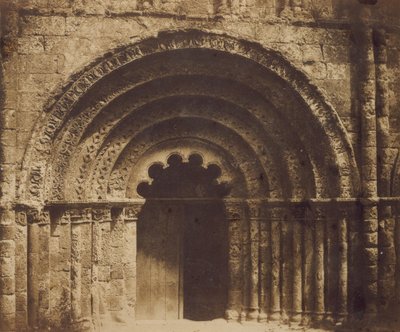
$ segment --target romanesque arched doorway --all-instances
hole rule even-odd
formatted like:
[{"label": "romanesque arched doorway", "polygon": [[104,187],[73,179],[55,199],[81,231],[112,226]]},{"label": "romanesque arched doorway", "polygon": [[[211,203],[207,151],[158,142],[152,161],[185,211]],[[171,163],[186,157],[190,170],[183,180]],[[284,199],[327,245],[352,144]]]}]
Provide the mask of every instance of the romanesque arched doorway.
[{"label": "romanesque arched doorway", "polygon": [[[327,316],[339,319],[351,311],[357,273],[346,273],[355,263],[356,242],[348,242],[349,230],[357,239],[358,227],[349,205],[358,187],[358,176],[351,146],[337,114],[305,76],[279,54],[260,45],[227,36],[201,31],[164,32],[158,36],[118,50],[100,60],[81,74],[39,121],[31,148],[27,153],[20,194],[35,211],[27,227],[29,243],[41,242],[42,248],[53,248],[52,255],[41,257],[49,262],[48,269],[38,269],[36,247],[30,247],[32,255],[27,255],[29,272],[33,282],[41,283],[43,290],[56,278],[68,281],[39,295],[36,286],[28,289],[31,306],[30,321],[32,326],[48,324],[58,329],[61,317],[71,324],[100,324],[105,321],[120,322],[135,318],[138,308],[136,251],[137,247],[137,231],[141,232],[140,213],[151,200],[144,201],[137,191],[139,184],[147,179],[149,166],[161,162],[167,166],[169,153],[177,152],[187,159],[196,150],[203,158],[204,169],[215,162],[221,170],[220,182],[228,182],[232,189],[224,199],[227,279],[225,317],[230,320],[268,320],[298,321],[321,320]],[[215,209],[214,217],[221,215],[216,207],[191,206],[187,203],[189,220],[210,219],[202,211]],[[185,315],[193,319],[212,319],[198,309],[192,302]],[[188,285],[186,302],[194,299],[197,289]],[[62,267],[51,258],[58,255],[70,264]],[[186,256],[200,262],[204,257],[195,255],[196,250]],[[339,260],[332,259],[339,248],[344,248]],[[47,298],[53,305],[41,304]],[[331,210],[341,210],[340,217]],[[201,293],[209,286],[202,285]]]},{"label": "romanesque arched doorway", "polygon": [[153,183],[143,182],[138,185],[138,193],[147,199],[138,218],[137,263],[137,294],[136,319],[174,319],[211,320],[217,318],[223,318],[226,307],[227,283],[227,259],[228,255],[227,230],[227,219],[225,215],[223,198],[230,192],[226,184],[217,182],[221,169],[214,164],[203,167],[203,158],[198,154],[192,153],[188,158],[187,162],[183,162],[182,157],[175,153],[168,157],[166,168],[161,164],[154,164],[148,170]]}]

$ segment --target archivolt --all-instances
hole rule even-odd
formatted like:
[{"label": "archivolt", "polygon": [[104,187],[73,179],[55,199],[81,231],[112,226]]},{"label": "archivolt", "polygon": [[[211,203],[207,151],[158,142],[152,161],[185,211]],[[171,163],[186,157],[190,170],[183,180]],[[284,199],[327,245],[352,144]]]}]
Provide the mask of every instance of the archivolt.
[{"label": "archivolt", "polygon": [[[66,91],[47,111],[39,121],[24,163],[27,173],[25,198],[30,200],[65,199],[64,183],[76,181],[72,178],[59,178],[69,167],[73,154],[86,149],[88,158],[83,164],[91,162],[111,141],[119,122],[150,102],[171,95],[186,95],[184,82],[189,82],[196,77],[209,77],[213,80],[229,80],[238,86],[244,86],[250,95],[243,92],[236,95],[231,91],[228,101],[235,104],[236,109],[247,111],[255,125],[264,128],[265,133],[251,133],[257,136],[257,143],[262,145],[256,148],[251,144],[252,138],[240,124],[232,125],[228,116],[228,127],[240,136],[253,151],[260,164],[267,164],[263,160],[262,144],[271,143],[266,149],[270,153],[272,166],[264,169],[268,172],[283,167],[287,169],[289,164],[282,161],[285,148],[289,151],[287,156],[293,159],[290,167],[294,173],[296,162],[305,162],[314,178],[314,189],[306,191],[305,195],[330,196],[352,196],[358,187],[358,177],[352,149],[337,115],[318,90],[310,84],[305,75],[297,70],[277,52],[268,50],[257,44],[236,39],[228,36],[198,31],[162,32],[157,37],[144,40],[139,43],[119,49],[99,60],[76,78]],[[124,94],[132,94],[137,96],[132,105],[117,111],[111,104]],[[292,133],[268,131],[273,123],[279,123],[279,128],[286,125]],[[203,86],[203,94],[224,99],[224,94],[214,93]],[[175,92],[168,94],[165,83],[168,79],[173,80]],[[305,184],[293,174],[291,181],[295,188]],[[163,81],[163,95],[157,96],[157,84]],[[259,103],[254,104],[247,96],[257,96]],[[141,133],[133,133],[123,146]],[[46,188],[44,182],[45,173],[49,181]],[[303,152],[307,157],[299,157],[299,151]],[[110,162],[109,172],[115,167]],[[156,98],[149,98],[149,94],[155,94]],[[147,89],[141,90],[147,83]],[[91,140],[96,144],[87,144]],[[126,150],[122,147],[118,153]],[[266,174],[273,178],[275,174]],[[155,89],[148,89],[152,84]],[[97,133],[92,128],[99,128]],[[73,171],[66,174],[77,174]]]},{"label": "archivolt", "polygon": [[[279,197],[283,195],[287,197],[293,194],[285,184],[289,178],[295,192],[299,192],[303,188],[307,188],[306,179],[302,182],[291,175],[298,174],[293,166],[289,167],[288,160],[295,160],[298,164],[305,163],[293,148],[287,151],[281,151],[277,143],[278,138],[284,142],[288,140],[286,135],[278,136],[275,131],[284,130],[281,123],[274,121],[265,130],[256,119],[244,109],[234,104],[218,98],[185,95],[179,96],[166,97],[147,103],[144,108],[131,112],[129,116],[123,118],[119,125],[108,132],[112,133],[102,146],[107,150],[92,158],[107,160],[107,167],[105,162],[99,163],[93,160],[92,165],[98,165],[97,169],[102,169],[105,173],[109,173],[108,167],[113,166],[112,158],[117,158],[120,153],[130,141],[135,140],[134,136],[141,132],[146,127],[154,125],[163,120],[184,117],[193,117],[205,119],[212,119],[211,127],[215,135],[220,136],[220,141],[224,143],[224,138],[221,133],[216,131],[215,125],[218,123],[224,126],[227,124],[230,129],[239,134],[242,139],[249,144],[254,152],[253,159],[259,159],[264,166],[266,176],[270,183],[270,189]],[[92,172],[84,167],[83,160],[91,160],[82,152],[73,164],[73,170],[79,170],[78,179],[85,179]],[[125,103],[118,103],[119,107],[125,109],[125,104],[128,108],[129,100]],[[162,139],[161,134],[153,129],[152,134]],[[84,188],[79,182],[74,187],[75,189]],[[231,144],[226,136],[224,146]],[[309,180],[313,175],[303,171]],[[280,170],[276,169],[276,165],[281,165]],[[90,145],[94,143],[90,135]],[[290,143],[285,145],[291,147]]]}]

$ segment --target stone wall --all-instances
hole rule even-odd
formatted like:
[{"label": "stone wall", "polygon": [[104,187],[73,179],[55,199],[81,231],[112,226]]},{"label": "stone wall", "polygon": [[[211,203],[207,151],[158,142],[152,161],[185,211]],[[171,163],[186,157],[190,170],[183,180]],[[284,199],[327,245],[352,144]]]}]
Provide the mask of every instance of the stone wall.
[{"label": "stone wall", "polygon": [[[212,34],[225,34],[235,39],[258,44],[269,50],[278,51],[297,70],[305,74],[310,84],[317,87],[324,99],[338,115],[354,151],[358,171],[363,182],[369,164],[374,172],[378,166],[378,176],[362,183],[372,190],[366,193],[360,190],[351,197],[356,199],[361,195],[373,202],[378,197],[398,196],[398,177],[400,169],[397,165],[400,129],[400,36],[397,24],[400,8],[395,0],[378,2],[364,18],[359,15],[365,8],[356,1],[332,0],[230,0],[132,0],[128,1],[104,0],[26,0],[22,1],[5,1],[0,4],[2,45],[1,50],[2,69],[0,79],[1,147],[0,298],[0,331],[24,330],[37,315],[52,316],[52,327],[70,320],[69,312],[65,317],[63,291],[45,277],[49,272],[56,276],[56,281],[69,284],[74,262],[65,260],[65,255],[72,256],[70,243],[86,237],[81,234],[68,242],[69,231],[63,223],[52,225],[43,220],[37,224],[37,216],[28,216],[26,206],[42,209],[44,202],[31,202],[25,184],[30,165],[28,150],[34,148],[43,116],[85,70],[118,50],[155,36],[164,31],[185,31],[193,29]],[[400,243],[395,241],[395,209],[375,211],[376,205],[364,210],[364,219],[374,219],[364,237],[378,237],[366,246],[367,251],[380,247],[384,253],[378,271],[372,272],[379,258],[371,257],[372,286],[382,290],[380,300],[385,315],[394,299],[387,300],[395,290],[399,293],[400,286],[394,284],[394,278],[399,275],[396,252]],[[99,257],[96,262],[100,287],[105,287],[110,303],[104,304],[114,316],[117,307],[132,305],[135,289],[133,282],[133,262],[125,262],[129,278],[123,284],[118,276],[118,269],[112,270],[112,263],[103,264]],[[125,236],[109,230],[111,221],[105,221],[101,227],[104,237],[133,236],[135,229],[128,222]],[[28,261],[49,261],[53,271],[30,269]],[[377,125],[377,142],[366,141],[369,120]],[[88,280],[81,296],[89,297],[91,284]],[[33,292],[33,298],[28,302],[29,287],[38,288],[42,293]],[[118,245],[106,252],[118,257]],[[29,227],[42,229],[38,239],[34,230],[28,234]],[[366,38],[359,26],[372,31]],[[374,119],[369,118],[368,110],[371,106],[374,110]],[[368,155],[369,148],[377,148],[378,154]],[[358,227],[348,232],[359,238]],[[29,312],[30,308],[40,308],[44,313]],[[360,66],[360,50],[365,50],[364,58]],[[379,273],[384,281],[377,285],[377,277]],[[131,294],[126,298],[119,297],[122,292]],[[85,303],[78,310],[90,310]],[[372,94],[370,99],[365,97],[365,91]],[[55,294],[47,294],[51,288]],[[55,306],[55,312],[48,311]],[[86,260],[77,254],[78,259]]]}]

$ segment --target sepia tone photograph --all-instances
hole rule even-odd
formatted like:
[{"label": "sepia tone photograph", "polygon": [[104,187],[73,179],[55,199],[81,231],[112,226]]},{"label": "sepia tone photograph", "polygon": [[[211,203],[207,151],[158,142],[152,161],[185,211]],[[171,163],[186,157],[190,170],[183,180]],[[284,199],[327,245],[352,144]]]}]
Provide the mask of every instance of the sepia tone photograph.
[{"label": "sepia tone photograph", "polygon": [[0,0],[0,332],[294,332],[400,332],[400,0]]}]

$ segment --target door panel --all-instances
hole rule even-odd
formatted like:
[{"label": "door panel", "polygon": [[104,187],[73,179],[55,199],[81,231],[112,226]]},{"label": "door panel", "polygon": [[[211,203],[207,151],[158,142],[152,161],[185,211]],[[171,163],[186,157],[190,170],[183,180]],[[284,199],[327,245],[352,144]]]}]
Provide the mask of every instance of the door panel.
[{"label": "door panel", "polygon": [[140,320],[151,320],[178,319],[183,318],[197,320],[209,320],[223,317],[226,304],[227,265],[227,225],[222,202],[217,201],[204,203],[191,203],[185,202],[170,204],[160,202],[146,203],[144,207],[138,222],[137,281],[137,303],[136,318]]},{"label": "door panel", "polygon": [[226,238],[227,234],[226,226],[227,226],[222,202],[216,202],[186,204],[185,209],[184,255],[184,303],[185,301],[184,314],[185,318],[195,320],[210,320],[223,317],[226,304],[227,258]]},{"label": "door panel", "polygon": [[181,247],[180,242],[181,235],[180,227],[183,218],[182,213],[182,208],[176,205],[158,204],[145,203],[138,222],[137,281],[138,288],[137,293],[137,301],[136,318],[140,320],[154,320],[175,319],[182,318],[180,300],[181,288],[180,277],[180,266],[181,254],[179,248]]}]

